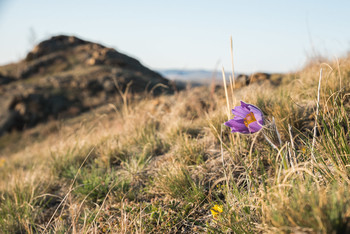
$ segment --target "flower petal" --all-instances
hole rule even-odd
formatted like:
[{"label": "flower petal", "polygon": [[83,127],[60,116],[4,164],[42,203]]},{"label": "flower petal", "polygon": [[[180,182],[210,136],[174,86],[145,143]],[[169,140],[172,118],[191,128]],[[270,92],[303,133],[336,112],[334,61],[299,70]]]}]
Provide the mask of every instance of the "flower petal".
[{"label": "flower petal", "polygon": [[252,105],[250,104],[248,104],[242,101],[240,101],[241,106],[244,108],[248,108],[249,105]]},{"label": "flower petal", "polygon": [[250,132],[253,133],[258,132],[262,127],[262,125],[260,124],[256,121],[250,124],[249,125],[248,127]]},{"label": "flower petal", "polygon": [[230,120],[224,123],[224,125],[229,126],[227,127],[233,128],[235,126],[236,122],[235,120],[231,119]]},{"label": "flower petal", "polygon": [[233,109],[232,110],[233,115],[238,116],[242,118],[245,118],[246,115],[250,113],[248,112],[250,112],[248,108],[245,108],[241,106],[237,106]]},{"label": "flower petal", "polygon": [[257,107],[251,104],[247,104],[250,111],[253,112],[254,115],[257,121],[262,125],[264,124],[264,120],[262,111]]},{"label": "flower petal", "polygon": [[225,125],[231,128],[232,132],[249,133],[249,131],[247,127],[245,126],[244,121],[243,119],[237,119],[239,120],[232,119],[230,120],[226,122],[225,121]]},{"label": "flower petal", "polygon": [[244,134],[248,134],[250,133],[249,129],[245,126],[238,126],[240,127],[232,128],[231,127],[232,131],[230,132],[238,132]]},{"label": "flower petal", "polygon": [[229,121],[225,122],[225,125],[231,128],[236,128],[242,126],[242,125],[245,126],[244,124],[244,120],[242,119],[239,120],[231,119]]}]

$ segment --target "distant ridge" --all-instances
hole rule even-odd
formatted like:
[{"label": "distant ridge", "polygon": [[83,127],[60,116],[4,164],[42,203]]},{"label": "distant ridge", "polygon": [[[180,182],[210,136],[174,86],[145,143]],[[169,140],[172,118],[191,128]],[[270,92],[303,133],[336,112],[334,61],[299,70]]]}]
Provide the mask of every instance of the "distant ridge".
[{"label": "distant ridge", "polygon": [[[187,83],[198,85],[206,85],[210,84],[214,79],[217,84],[223,84],[222,71],[213,71],[202,69],[161,69],[157,71],[162,75],[170,80]],[[259,72],[248,75],[244,74],[235,73],[235,80],[237,84],[237,88],[259,81],[265,80],[270,78],[271,74]],[[225,72],[225,76],[228,83],[233,73],[230,72]]]}]

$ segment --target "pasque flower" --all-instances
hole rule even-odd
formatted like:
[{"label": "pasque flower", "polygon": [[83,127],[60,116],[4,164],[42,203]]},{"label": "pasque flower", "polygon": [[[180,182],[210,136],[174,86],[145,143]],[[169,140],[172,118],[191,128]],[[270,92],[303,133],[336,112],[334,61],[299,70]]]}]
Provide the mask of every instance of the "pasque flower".
[{"label": "pasque flower", "polygon": [[257,132],[261,129],[264,124],[264,120],[262,111],[257,107],[251,104],[248,104],[242,101],[240,106],[236,106],[232,111],[234,118],[226,122],[225,121],[225,125],[231,128],[232,132],[238,132],[244,134],[251,134]]}]

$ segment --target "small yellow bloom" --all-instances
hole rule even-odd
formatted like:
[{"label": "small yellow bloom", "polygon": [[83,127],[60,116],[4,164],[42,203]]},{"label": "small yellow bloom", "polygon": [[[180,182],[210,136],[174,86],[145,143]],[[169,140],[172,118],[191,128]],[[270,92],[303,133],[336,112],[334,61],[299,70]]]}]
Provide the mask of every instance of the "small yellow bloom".
[{"label": "small yellow bloom", "polygon": [[306,153],[306,148],[305,147],[301,147],[303,148],[301,149],[304,154]]},{"label": "small yellow bloom", "polygon": [[0,161],[0,168],[3,167],[6,161],[4,158],[1,158]]},{"label": "small yellow bloom", "polygon": [[215,206],[210,209],[212,210],[210,210],[214,219],[218,219],[219,214],[223,212],[223,206],[221,205],[216,205],[218,204],[214,205]]}]

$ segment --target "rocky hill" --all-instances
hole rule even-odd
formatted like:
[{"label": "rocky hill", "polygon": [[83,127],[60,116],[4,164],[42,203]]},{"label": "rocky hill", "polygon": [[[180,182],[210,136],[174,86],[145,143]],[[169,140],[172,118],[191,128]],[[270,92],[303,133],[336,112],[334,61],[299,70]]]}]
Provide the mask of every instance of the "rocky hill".
[{"label": "rocky hill", "polygon": [[173,91],[171,83],[159,74],[145,67],[137,60],[110,48],[71,36],[60,35],[51,38],[38,44],[22,61],[0,67],[0,134],[15,129],[19,130],[36,125],[40,122],[61,117],[67,117],[76,115],[84,111],[112,101],[116,101],[119,91],[123,92],[128,88],[128,92],[136,94],[144,93],[157,94]]}]

